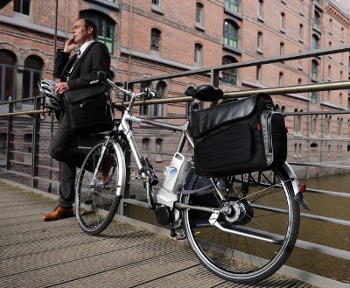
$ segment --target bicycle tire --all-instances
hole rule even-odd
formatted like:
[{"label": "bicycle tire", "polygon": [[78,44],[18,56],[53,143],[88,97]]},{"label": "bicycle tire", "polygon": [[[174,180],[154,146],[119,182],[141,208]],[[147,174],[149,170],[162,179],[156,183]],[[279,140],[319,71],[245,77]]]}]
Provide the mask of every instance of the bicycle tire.
[{"label": "bicycle tire", "polygon": [[[117,195],[117,189],[121,189],[121,187],[125,187],[125,177],[119,166],[124,160],[119,153],[116,153],[116,149],[113,143],[109,143],[104,152],[99,167],[97,167],[105,142],[101,141],[92,148],[88,154],[78,174],[76,185],[76,197],[75,195],[76,215],[80,226],[84,232],[90,235],[97,235],[106,229],[114,217],[120,203],[121,197]],[[96,176],[94,178],[94,172],[97,168]],[[103,174],[108,177],[103,178]]]},{"label": "bicycle tire", "polygon": [[[236,209],[225,215],[221,213],[217,220],[226,231],[220,229],[210,224],[209,219],[212,213],[189,209],[184,209],[184,228],[189,242],[199,260],[211,271],[220,277],[230,281],[245,284],[251,284],[259,282],[267,278],[277,271],[287,260],[295,245],[298,235],[300,219],[300,207],[294,199],[294,192],[287,173],[282,166],[269,171],[260,171],[248,174],[236,175],[214,179],[226,185],[219,190],[224,191],[226,201],[230,201],[232,209],[236,204]],[[222,202],[216,195],[209,178],[194,175],[188,184],[188,189],[192,190],[207,187],[206,192],[185,195],[184,200],[185,204],[216,208],[222,207]],[[232,230],[268,238],[274,238],[277,243],[271,243],[243,235],[226,232]],[[241,212],[241,219],[235,219]],[[234,186],[236,195],[231,191]]]}]

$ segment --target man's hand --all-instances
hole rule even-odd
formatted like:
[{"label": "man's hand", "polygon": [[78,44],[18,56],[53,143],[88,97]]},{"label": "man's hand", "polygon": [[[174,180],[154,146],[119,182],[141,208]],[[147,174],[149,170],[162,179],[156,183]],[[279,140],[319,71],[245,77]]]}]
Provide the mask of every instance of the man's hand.
[{"label": "man's hand", "polygon": [[63,51],[67,53],[71,53],[72,51],[77,49],[78,48],[78,44],[74,42],[74,38],[73,36],[69,38],[65,44],[64,50]]},{"label": "man's hand", "polygon": [[58,94],[62,94],[67,90],[69,89],[68,84],[67,82],[60,82],[56,85],[55,90],[55,92]]}]

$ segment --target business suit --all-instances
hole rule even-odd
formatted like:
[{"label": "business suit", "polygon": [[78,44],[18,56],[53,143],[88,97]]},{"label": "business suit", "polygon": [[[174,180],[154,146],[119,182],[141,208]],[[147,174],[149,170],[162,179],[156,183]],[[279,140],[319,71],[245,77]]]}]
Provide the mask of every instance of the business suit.
[{"label": "business suit", "polygon": [[[63,108],[59,113],[59,127],[51,142],[49,149],[49,153],[52,157],[60,162],[60,181],[59,202],[58,207],[70,209],[74,201],[74,188],[76,172],[76,168],[81,166],[88,151],[77,148],[77,137],[71,133],[69,123]],[[76,89],[90,85],[91,80],[97,80],[97,71],[104,71],[108,76],[110,68],[110,56],[107,48],[104,44],[97,42],[92,42],[81,55],[79,60],[71,71],[72,66],[77,56],[70,57],[70,53],[67,53],[61,50],[57,51],[53,74],[55,78],[60,78],[61,82],[67,82],[70,91]]]}]

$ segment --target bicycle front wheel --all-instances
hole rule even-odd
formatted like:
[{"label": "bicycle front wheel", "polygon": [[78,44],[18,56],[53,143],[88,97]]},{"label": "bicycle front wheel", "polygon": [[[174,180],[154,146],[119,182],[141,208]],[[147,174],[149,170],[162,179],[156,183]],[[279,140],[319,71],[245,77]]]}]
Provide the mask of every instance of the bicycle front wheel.
[{"label": "bicycle front wheel", "polygon": [[[184,210],[184,225],[189,243],[200,260],[210,271],[227,280],[247,284],[259,282],[275,273],[285,262],[289,256],[296,242],[299,228],[300,214],[299,206],[294,199],[294,192],[289,178],[283,166],[269,171],[261,171],[240,175],[234,175],[213,179],[225,199],[219,198],[209,178],[194,175],[189,184],[188,189],[192,190],[207,187],[184,197],[185,204],[207,208],[202,210],[188,209]],[[215,213],[209,211],[215,209]]]},{"label": "bicycle front wheel", "polygon": [[104,140],[93,147],[87,156],[79,172],[76,185],[76,215],[79,221],[79,224],[83,231],[90,235],[96,235],[102,232],[112,221],[120,203],[122,193],[125,186],[125,170],[124,157],[121,156],[121,148],[116,144],[110,143],[105,147]]}]

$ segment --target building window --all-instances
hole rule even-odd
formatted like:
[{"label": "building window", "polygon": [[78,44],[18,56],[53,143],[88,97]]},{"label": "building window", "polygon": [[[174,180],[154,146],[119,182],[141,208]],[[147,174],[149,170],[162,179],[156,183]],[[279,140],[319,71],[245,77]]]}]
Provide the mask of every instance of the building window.
[{"label": "building window", "polygon": [[279,86],[282,87],[284,86],[284,76],[283,72],[280,72],[279,75]]},{"label": "building window", "polygon": [[160,6],[160,0],[152,0],[152,4],[158,6]]},{"label": "building window", "polygon": [[224,32],[223,39],[223,44],[232,48],[238,48],[238,40],[239,32],[238,34],[239,28],[234,22],[225,20],[224,23],[224,29],[223,34]]},{"label": "building window", "polygon": [[281,42],[280,45],[280,50],[279,48],[280,52],[280,56],[283,56],[285,53],[285,46],[283,42]]},{"label": "building window", "polygon": [[160,43],[161,31],[155,28],[154,27],[151,31],[151,50],[159,52],[160,50]]},{"label": "building window", "polygon": [[98,31],[97,41],[104,43],[106,45],[108,49],[110,54],[114,53],[114,42],[115,23],[112,19],[105,15],[97,12],[89,10],[90,11],[84,11],[80,13],[80,16],[86,18],[93,20],[96,23]]},{"label": "building window", "polygon": [[26,15],[30,15],[30,0],[14,0],[14,12],[15,12]]},{"label": "building window", "polygon": [[325,119],[325,134],[328,135],[330,134],[331,116],[327,116],[326,114]]},{"label": "building window", "polygon": [[281,32],[285,32],[285,14],[283,13],[281,13],[280,20],[280,30]]},{"label": "building window", "polygon": [[342,126],[343,118],[339,117],[337,119],[337,137],[341,137],[342,130]]},{"label": "building window", "polygon": [[259,53],[262,53],[263,36],[262,32],[258,32],[257,37],[257,49]]},{"label": "building window", "polygon": [[299,10],[300,10],[299,12],[302,16],[304,13],[304,1],[302,0],[300,0],[299,6]]},{"label": "building window", "polygon": [[[294,131],[295,133],[299,133],[300,132],[301,120],[301,116],[302,115],[298,114],[294,116]],[[298,109],[295,109],[294,112],[297,113],[299,112]]]},{"label": "building window", "polygon": [[202,64],[202,45],[198,43],[195,44],[194,55],[194,60],[195,64]]},{"label": "building window", "polygon": [[[150,112],[149,113],[150,109],[150,105],[140,105],[140,115],[143,116],[149,116]],[[151,83],[149,82],[142,82],[141,85],[141,91],[145,91],[146,88],[150,88]]]},{"label": "building window", "polygon": [[259,19],[263,19],[263,8],[264,2],[263,0],[259,0],[258,3],[258,17]]},{"label": "building window", "polygon": [[144,156],[148,157],[149,155],[149,147],[150,139],[148,138],[143,138],[142,141],[142,151]]},{"label": "building window", "polygon": [[159,138],[157,138],[156,141],[156,162],[163,162],[162,151],[162,149],[163,139]]},{"label": "building window", "polygon": [[[237,83],[238,69],[236,68],[232,68],[234,69],[223,70],[222,73],[222,77],[223,75],[222,81],[229,84],[236,85]],[[224,56],[222,62],[223,65],[234,63],[238,62],[235,58],[227,56]]]},{"label": "building window", "polygon": [[203,25],[203,5],[200,3],[196,3],[196,12],[195,19],[196,23],[201,24],[199,25]]},{"label": "building window", "polygon": [[311,104],[317,105],[315,104],[317,104],[318,92],[314,91],[310,93],[312,94],[311,95],[310,100]]},{"label": "building window", "polygon": [[31,56],[27,57],[24,63],[23,77],[22,94],[22,99],[29,98],[40,95],[40,91],[39,91],[37,83],[41,78],[41,74],[43,63],[42,59],[36,56]]},{"label": "building window", "polygon": [[318,78],[318,71],[319,67],[317,66],[319,66],[317,61],[316,60],[312,60],[312,80],[316,81]]},{"label": "building window", "polygon": [[304,38],[304,29],[303,24],[300,24],[299,29],[299,41],[302,42],[303,42]]},{"label": "building window", "polygon": [[15,56],[12,52],[5,50],[0,50],[0,102],[7,101],[16,100],[14,99],[15,93]]},{"label": "building window", "polygon": [[261,65],[258,65],[256,68],[256,81],[261,82],[262,82],[262,69]]},{"label": "building window", "polygon": [[311,134],[315,135],[316,136],[317,120],[317,115],[312,115],[311,118]]},{"label": "building window", "polygon": [[317,35],[313,35],[312,38],[312,48],[314,49],[318,49],[319,47],[319,39]]},{"label": "building window", "polygon": [[[156,97],[159,98],[164,98],[165,96],[166,84],[164,81],[160,81],[157,83],[156,90]],[[154,104],[153,109],[153,116],[158,117],[163,116],[163,104]]]},{"label": "building window", "polygon": [[225,0],[225,8],[229,10],[232,10],[234,12],[239,13],[240,0]]},{"label": "building window", "polygon": [[315,10],[314,19],[314,28],[319,29],[320,29],[320,23],[321,19],[320,14],[316,11]]}]

